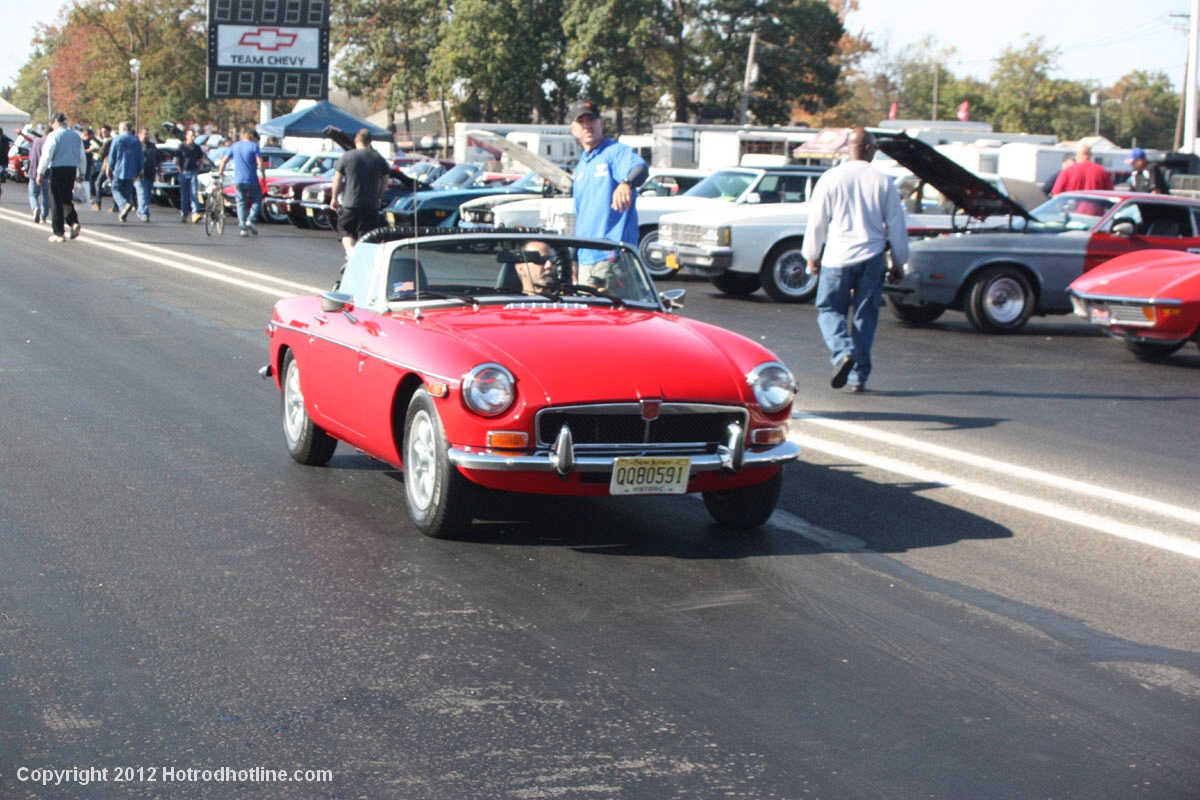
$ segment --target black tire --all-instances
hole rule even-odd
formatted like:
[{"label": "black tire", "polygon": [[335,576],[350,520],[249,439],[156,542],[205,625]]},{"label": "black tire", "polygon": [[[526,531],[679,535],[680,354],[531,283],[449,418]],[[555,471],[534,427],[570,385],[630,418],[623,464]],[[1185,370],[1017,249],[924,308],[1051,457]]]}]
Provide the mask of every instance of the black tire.
[{"label": "black tire", "polygon": [[764,291],[773,299],[779,302],[794,303],[811,302],[817,292],[818,276],[809,274],[807,270],[807,262],[801,251],[802,239],[792,239],[781,242],[773,247],[761,266],[760,279]]},{"label": "black tire", "polygon": [[911,325],[928,325],[940,318],[947,308],[939,304],[905,305],[895,298],[889,295],[887,299],[893,315],[905,323]]},{"label": "black tire", "polygon": [[286,211],[282,209],[277,201],[264,200],[260,207],[262,220],[272,224],[281,224],[289,222],[289,217]]},{"label": "black tire", "polygon": [[727,271],[713,277],[711,281],[715,288],[725,294],[736,296],[748,296],[762,286],[758,275]]},{"label": "black tire", "polygon": [[703,502],[712,517],[721,525],[728,528],[745,529],[758,527],[766,523],[774,511],[781,493],[783,482],[783,469],[779,468],[773,477],[763,482],[736,489],[702,493]]},{"label": "black tire", "polygon": [[328,231],[334,229],[333,218],[330,212],[322,211],[317,211],[313,216],[308,218],[313,227],[319,230]]},{"label": "black tire", "polygon": [[1140,359],[1147,360],[1158,360],[1168,357],[1183,347],[1186,341],[1171,344],[1139,341],[1126,340],[1125,345],[1128,350]]},{"label": "black tire", "polygon": [[299,463],[309,466],[318,466],[327,463],[336,449],[337,441],[311,420],[307,412],[300,380],[299,366],[292,352],[288,351],[284,358],[281,373],[282,418],[286,445],[290,456]]},{"label": "black tire", "polygon": [[646,226],[641,229],[638,245],[639,252],[651,276],[656,280],[661,280],[675,277],[677,271],[666,265],[664,260],[655,260],[650,257],[649,248],[657,243],[659,238],[657,225],[654,226]]},{"label": "black tire", "polygon": [[447,442],[433,400],[422,387],[412,397],[405,416],[403,464],[406,500],[412,521],[423,534],[436,538],[446,538],[461,533],[469,526],[474,515],[476,488],[449,462]]},{"label": "black tire", "polygon": [[1028,279],[1021,270],[1010,266],[996,266],[982,271],[973,281],[967,291],[964,308],[968,321],[978,331],[988,333],[1013,333],[1023,328],[1032,315],[1036,304],[1036,295]]}]

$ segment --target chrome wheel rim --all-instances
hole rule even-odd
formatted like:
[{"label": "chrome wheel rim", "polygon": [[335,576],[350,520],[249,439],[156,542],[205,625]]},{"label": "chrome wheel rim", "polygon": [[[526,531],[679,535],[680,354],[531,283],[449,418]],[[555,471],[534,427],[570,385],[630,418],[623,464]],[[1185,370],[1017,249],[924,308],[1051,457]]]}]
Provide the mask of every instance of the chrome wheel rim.
[{"label": "chrome wheel rim", "polygon": [[774,271],[777,285],[788,294],[797,295],[802,295],[811,291],[819,276],[809,274],[807,270],[807,262],[799,250],[793,250],[783,254],[775,263]]},{"label": "chrome wheel rim", "polygon": [[307,419],[303,394],[300,386],[298,366],[294,360],[289,364],[285,377],[283,399],[285,432],[290,442],[295,443],[301,439]]},{"label": "chrome wheel rim", "polygon": [[406,488],[413,506],[422,510],[428,509],[432,503],[436,481],[435,437],[436,430],[428,411],[421,410],[414,416],[410,431],[404,468]]},{"label": "chrome wheel rim", "polygon": [[1009,324],[1020,319],[1025,309],[1027,300],[1023,288],[1018,281],[1009,277],[1000,277],[990,283],[985,294],[984,302],[985,310],[989,318],[998,324]]}]

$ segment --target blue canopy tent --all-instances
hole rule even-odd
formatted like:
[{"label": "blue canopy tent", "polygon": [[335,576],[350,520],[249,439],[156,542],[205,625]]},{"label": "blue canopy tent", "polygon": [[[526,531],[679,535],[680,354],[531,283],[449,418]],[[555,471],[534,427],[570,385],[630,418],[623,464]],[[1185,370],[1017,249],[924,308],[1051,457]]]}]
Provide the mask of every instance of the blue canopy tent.
[{"label": "blue canopy tent", "polygon": [[373,138],[378,141],[390,142],[393,138],[391,132],[347,112],[327,100],[322,100],[308,107],[257,125],[259,136],[282,137],[308,137],[323,138],[327,137],[326,128],[331,127],[337,128],[352,137],[362,128],[369,130]]}]

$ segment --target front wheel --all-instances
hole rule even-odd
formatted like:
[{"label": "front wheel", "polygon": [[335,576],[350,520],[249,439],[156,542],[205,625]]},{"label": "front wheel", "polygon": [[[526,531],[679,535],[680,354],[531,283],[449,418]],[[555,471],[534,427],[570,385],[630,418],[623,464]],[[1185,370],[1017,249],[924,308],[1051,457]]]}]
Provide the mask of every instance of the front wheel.
[{"label": "front wheel", "polygon": [[261,205],[261,214],[263,219],[268,222],[274,224],[281,224],[286,223],[290,220],[288,214],[277,201],[264,201]]},{"label": "front wheel", "polygon": [[728,270],[711,278],[712,285],[723,293],[734,296],[748,296],[757,290],[761,285],[758,275],[734,272]]},{"label": "front wheel", "polygon": [[818,276],[807,272],[807,261],[801,251],[803,241],[796,239],[779,243],[771,249],[763,263],[760,274],[763,287],[768,295],[778,302],[801,303],[812,301],[817,291]]},{"label": "front wheel", "polygon": [[1186,342],[1170,343],[1163,343],[1140,341],[1126,340],[1125,345],[1128,350],[1140,359],[1147,360],[1156,360],[1168,357],[1183,347]]},{"label": "front wheel", "polygon": [[663,259],[653,259],[650,254],[650,248],[658,244],[659,238],[657,226],[649,226],[642,229],[638,244],[638,250],[650,274],[654,279],[659,280],[674,277],[677,271],[668,266]]},{"label": "front wheel", "polygon": [[1032,315],[1036,301],[1035,293],[1027,277],[1017,267],[997,266],[983,271],[970,285],[964,309],[969,322],[978,331],[988,333],[1013,333],[1023,328]]},{"label": "front wheel", "polygon": [[317,211],[314,215],[308,218],[314,228],[324,231],[332,230],[334,228],[332,213],[324,211]]},{"label": "front wheel", "polygon": [[774,511],[781,493],[783,481],[783,469],[779,468],[771,478],[759,483],[735,489],[702,493],[703,502],[712,517],[722,526],[739,529],[746,529],[758,527],[766,523]]},{"label": "front wheel", "polygon": [[290,350],[285,357],[282,370],[282,418],[286,445],[290,456],[299,463],[309,466],[318,466],[327,463],[336,449],[337,441],[316,424],[308,415],[301,385],[299,365]]},{"label": "front wheel", "polygon": [[888,296],[888,302],[894,316],[903,322],[910,325],[927,325],[932,323],[942,316],[946,309],[943,305],[935,304],[907,305],[892,296]]},{"label": "front wheel", "polygon": [[452,536],[463,531],[474,517],[475,487],[449,462],[447,442],[433,400],[424,388],[417,390],[409,403],[405,423],[403,467],[407,505],[413,522],[423,534],[437,538]]}]

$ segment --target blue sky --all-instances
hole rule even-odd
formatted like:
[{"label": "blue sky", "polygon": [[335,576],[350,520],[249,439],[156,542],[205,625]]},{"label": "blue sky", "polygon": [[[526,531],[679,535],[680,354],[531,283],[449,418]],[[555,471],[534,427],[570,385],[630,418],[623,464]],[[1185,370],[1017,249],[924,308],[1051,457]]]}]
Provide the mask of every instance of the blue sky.
[{"label": "blue sky", "polygon": [[1141,0],[1137,2],[1110,0],[1002,0],[994,2],[931,0],[859,0],[859,10],[848,16],[847,27],[851,32],[867,31],[874,43],[888,42],[893,53],[933,36],[935,54],[952,47],[958,51],[945,63],[957,75],[987,79],[996,57],[1007,47],[1023,48],[1025,34],[1043,37],[1046,46],[1060,49],[1059,70],[1053,77],[1095,82],[1106,87],[1133,70],[1165,72],[1176,86],[1182,89],[1188,42],[1187,32],[1191,0]]},{"label": "blue sky", "polygon": [[[888,42],[894,51],[932,36],[939,51],[953,46],[958,52],[947,64],[957,74],[986,78],[997,55],[1008,46],[1021,46],[1024,33],[1045,37],[1047,45],[1061,49],[1059,77],[1108,85],[1134,69],[1166,72],[1178,88],[1182,84],[1186,58],[1189,0],[1143,0],[1133,3],[1108,0],[1003,0],[992,2],[965,0],[859,0],[860,10],[849,16],[847,26],[853,31],[867,31],[876,43]],[[10,85],[29,54],[34,23],[51,22],[66,3],[42,0],[0,0],[0,15],[5,33],[0,51],[0,85]]]}]

